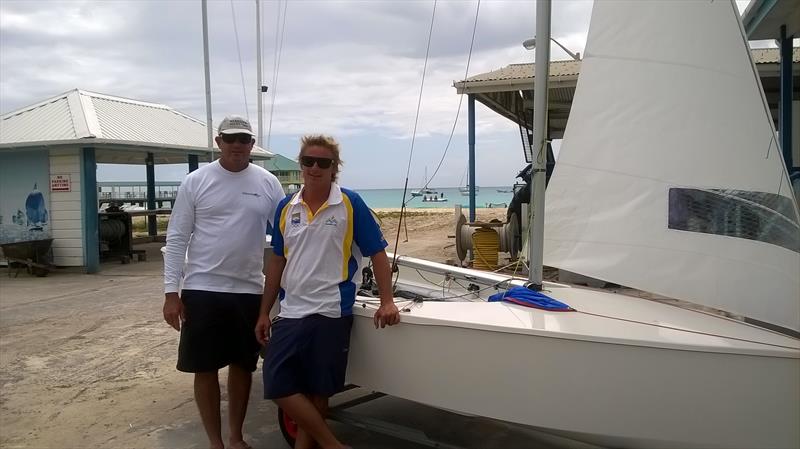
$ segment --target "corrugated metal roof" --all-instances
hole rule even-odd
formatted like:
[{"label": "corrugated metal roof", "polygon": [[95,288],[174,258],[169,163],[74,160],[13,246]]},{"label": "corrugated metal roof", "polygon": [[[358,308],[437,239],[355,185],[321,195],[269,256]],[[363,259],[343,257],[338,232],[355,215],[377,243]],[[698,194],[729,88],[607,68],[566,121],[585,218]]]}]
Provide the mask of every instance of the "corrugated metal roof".
[{"label": "corrugated metal roof", "polygon": [[4,116],[0,120],[0,143],[13,142],[25,142],[45,140],[67,140],[79,138],[76,133],[73,123],[72,116],[66,96],[51,99],[45,102],[34,105],[25,111]]},{"label": "corrugated metal roof", "polygon": [[[44,101],[3,115],[0,119],[0,147],[13,147],[18,143],[28,147],[31,143],[54,144],[87,143],[87,139],[96,139],[106,145],[141,146],[151,148],[184,148],[188,150],[207,151],[207,137],[205,123],[177,111],[165,105],[140,101],[75,89]],[[253,155],[261,158],[271,157],[272,153],[254,146]]]},{"label": "corrugated metal roof", "polygon": [[201,147],[206,146],[207,138],[205,124],[189,117],[178,113],[170,108],[160,104],[135,103],[104,97],[91,96],[90,99],[96,113],[101,132],[97,137],[106,139],[193,146]]},{"label": "corrugated metal roof", "polygon": [[[534,63],[524,63],[522,64],[512,64],[506,67],[470,77],[465,80],[466,83],[488,81],[498,81],[533,78],[534,68]],[[550,78],[573,75],[574,76],[579,74],[581,62],[572,60],[568,61],[555,61],[550,63]]]},{"label": "corrugated metal roof", "polygon": [[[765,49],[752,49],[751,51],[753,59],[756,64],[773,63],[779,63],[780,59],[779,48],[767,48]],[[800,48],[793,48],[792,55],[792,63],[800,62]]]}]

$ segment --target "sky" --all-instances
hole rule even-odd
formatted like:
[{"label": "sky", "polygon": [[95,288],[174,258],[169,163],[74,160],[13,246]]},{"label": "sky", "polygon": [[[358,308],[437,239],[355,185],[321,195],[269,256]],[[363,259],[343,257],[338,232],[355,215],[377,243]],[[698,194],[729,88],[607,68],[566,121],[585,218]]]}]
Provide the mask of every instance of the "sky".
[{"label": "sky", "polygon": [[[328,133],[340,141],[344,163],[340,183],[351,188],[395,188],[404,186],[413,141],[409,185],[420,186],[426,171],[431,175],[442,157],[455,120],[459,116],[452,142],[432,186],[462,186],[467,165],[467,100],[457,94],[452,82],[463,79],[470,58],[468,77],[515,63],[533,63],[534,52],[523,49],[521,43],[535,34],[535,2],[531,0],[481,0],[471,58],[468,53],[478,2],[469,0],[439,0],[433,15],[434,0],[367,1],[295,0],[262,2],[262,83],[270,88],[264,96],[264,143],[271,151],[296,159],[302,134]],[[72,1],[3,0],[0,4],[0,113],[6,113],[75,88],[164,104],[201,120],[206,120],[201,11],[200,0]],[[255,0],[214,0],[208,1],[210,73],[214,124],[229,114],[247,115],[257,128]],[[524,162],[518,126],[476,103],[476,144],[477,184],[483,186],[510,185]],[[592,7],[592,0],[554,0],[552,8],[552,36],[572,51],[583,53]],[[102,165],[98,171],[98,180],[145,180],[144,166]],[[186,165],[157,166],[156,180],[180,180],[186,175]],[[434,19],[422,96],[420,92],[432,15]],[[568,55],[553,44],[550,58],[569,59]],[[415,133],[415,116],[419,102],[420,111]],[[748,1],[736,2],[742,12]]]}]

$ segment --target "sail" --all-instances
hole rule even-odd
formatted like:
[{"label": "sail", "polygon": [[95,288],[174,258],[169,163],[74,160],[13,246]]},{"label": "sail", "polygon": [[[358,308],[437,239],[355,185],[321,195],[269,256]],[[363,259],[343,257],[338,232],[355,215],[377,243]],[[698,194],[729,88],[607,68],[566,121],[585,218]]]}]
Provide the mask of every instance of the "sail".
[{"label": "sail", "polygon": [[612,282],[726,311],[800,331],[800,228],[797,207],[736,8],[731,1],[603,1],[594,4],[587,44],[574,101],[556,167],[546,194],[544,264]]}]

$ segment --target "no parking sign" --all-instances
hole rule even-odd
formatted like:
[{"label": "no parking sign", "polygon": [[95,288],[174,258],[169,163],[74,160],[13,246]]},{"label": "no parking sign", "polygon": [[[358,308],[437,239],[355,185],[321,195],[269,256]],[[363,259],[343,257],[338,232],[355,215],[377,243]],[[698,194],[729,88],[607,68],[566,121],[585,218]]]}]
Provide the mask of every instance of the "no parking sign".
[{"label": "no parking sign", "polygon": [[71,180],[69,174],[64,174],[62,175],[51,175],[50,180],[50,192],[71,192]]}]

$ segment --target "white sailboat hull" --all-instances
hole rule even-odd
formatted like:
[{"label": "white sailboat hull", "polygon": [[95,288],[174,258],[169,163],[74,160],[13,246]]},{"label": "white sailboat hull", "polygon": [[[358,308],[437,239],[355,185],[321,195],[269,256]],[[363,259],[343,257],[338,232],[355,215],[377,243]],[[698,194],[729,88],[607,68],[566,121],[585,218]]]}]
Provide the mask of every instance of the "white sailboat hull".
[{"label": "white sailboat hull", "polygon": [[[348,381],[366,388],[444,409],[533,426],[599,445],[644,448],[710,447],[729,448],[799,447],[800,437],[800,345],[797,340],[728,319],[645,300],[591,290],[552,285],[551,295],[575,307],[579,312],[548,312],[506,303],[438,301],[413,305],[402,316],[402,323],[389,329],[374,330],[372,318],[375,309],[357,301],[348,368]],[[615,317],[597,313],[610,305],[620,312]]]},{"label": "white sailboat hull", "polygon": [[[373,390],[436,407],[559,431],[578,439],[615,447],[710,447],[731,448],[798,447],[798,424],[800,420],[797,383],[800,373],[799,360],[722,354],[712,354],[581,341],[424,324],[402,324],[390,331],[378,332],[373,328],[371,317],[358,316],[354,324],[349,370],[351,382]],[[795,389],[788,391],[779,386],[794,382]]]}]

